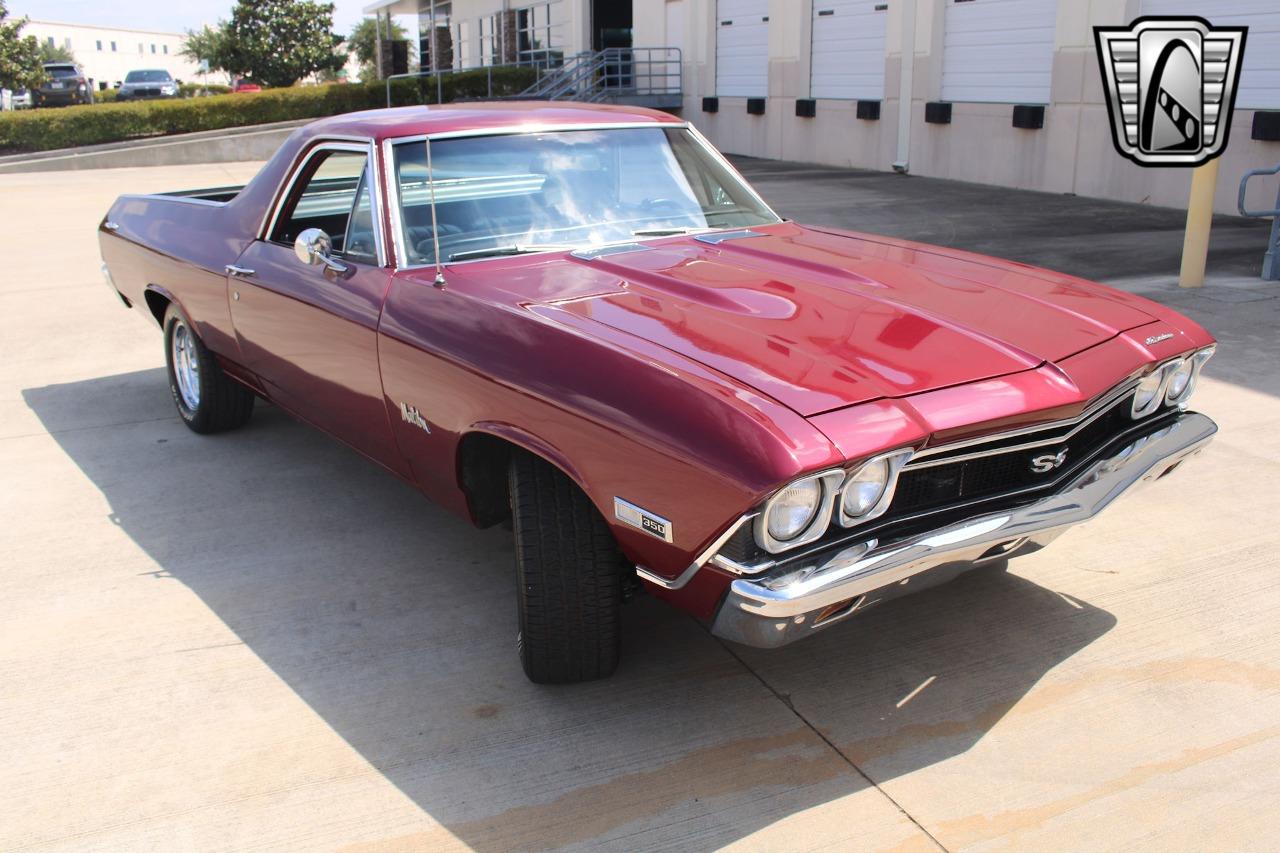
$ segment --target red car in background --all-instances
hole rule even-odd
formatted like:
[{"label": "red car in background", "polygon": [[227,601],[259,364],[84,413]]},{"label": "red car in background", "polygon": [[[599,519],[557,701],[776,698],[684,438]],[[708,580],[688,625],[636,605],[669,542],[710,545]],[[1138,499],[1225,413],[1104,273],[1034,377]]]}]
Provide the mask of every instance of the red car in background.
[{"label": "red car in background", "polygon": [[560,683],[606,676],[619,659],[619,607],[637,584],[707,621],[721,638],[759,646],[780,646],[840,622],[883,600],[1038,549],[1138,485],[1164,476],[1208,443],[1217,427],[1186,407],[1215,342],[1198,324],[1154,302],[1055,272],[937,247],[780,219],[691,125],[666,113],[617,107],[526,103],[384,110],[326,118],[299,129],[246,187],[119,198],[100,225],[100,245],[112,291],[163,329],[170,389],[180,417],[198,433],[241,427],[260,395],[332,435],[477,525],[511,524],[515,535],[520,658],[531,680]]},{"label": "red car in background", "polygon": [[249,93],[262,91],[262,87],[258,84],[246,78],[241,77],[234,80],[232,87],[232,93]]}]

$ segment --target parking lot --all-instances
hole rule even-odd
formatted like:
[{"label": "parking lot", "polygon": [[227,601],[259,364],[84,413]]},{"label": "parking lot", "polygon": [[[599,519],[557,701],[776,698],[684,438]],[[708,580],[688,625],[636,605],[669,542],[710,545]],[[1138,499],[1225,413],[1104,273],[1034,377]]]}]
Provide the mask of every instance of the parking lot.
[{"label": "parking lot", "polygon": [[0,284],[0,548],[6,557],[0,577],[0,849],[439,849],[648,848],[1272,850],[1280,793],[1280,285],[1249,280],[1260,261],[1266,228],[1223,218],[1215,231],[1210,287],[1194,294],[1174,288],[1183,215],[1171,211],[885,175],[752,161],[742,167],[783,215],[998,253],[1120,283],[1179,307],[1222,341],[1193,405],[1219,422],[1220,436],[1197,460],[1035,555],[884,606],[798,645],[771,652],[723,645],[697,622],[644,596],[627,606],[623,664],[612,680],[556,689],[527,683],[516,657],[510,534],[471,529],[334,442],[264,404],[244,431],[197,437],[177,420],[165,381],[160,333],[140,312],[127,312],[102,284],[94,228],[116,194],[244,182],[256,163],[0,175],[0,214],[10,246]]}]

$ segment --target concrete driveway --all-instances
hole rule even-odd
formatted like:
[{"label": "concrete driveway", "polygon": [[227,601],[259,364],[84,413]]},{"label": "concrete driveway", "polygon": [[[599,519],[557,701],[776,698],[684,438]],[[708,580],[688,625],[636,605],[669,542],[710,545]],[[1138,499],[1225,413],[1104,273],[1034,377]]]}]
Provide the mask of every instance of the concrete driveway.
[{"label": "concrete driveway", "polygon": [[[1187,296],[1157,277],[1128,283],[1187,309],[1224,341],[1195,403],[1223,427],[1217,442],[1194,463],[1003,573],[983,573],[881,608],[803,644],[770,653],[723,645],[693,621],[648,598],[627,607],[624,664],[611,681],[555,690],[526,683],[516,660],[511,545],[503,531],[473,531],[327,438],[262,405],[247,429],[220,437],[196,437],[178,422],[165,384],[159,331],[117,302],[100,280],[94,226],[115,194],[243,182],[253,164],[0,176],[0,215],[9,249],[0,288],[0,601],[0,849],[347,849],[680,848],[1272,850],[1280,796],[1280,342],[1280,289],[1239,282]],[[857,172],[842,185],[779,167],[753,167],[784,214],[874,228],[912,233],[888,195],[859,196]],[[1075,244],[1054,243],[1068,261],[1118,237],[1088,224],[1098,203],[1056,199],[1052,208]],[[1162,272],[1148,229],[1140,229],[1116,270]],[[888,177],[919,206],[948,187]],[[950,234],[958,245],[990,233],[986,225]],[[990,217],[978,199],[954,217]]]}]

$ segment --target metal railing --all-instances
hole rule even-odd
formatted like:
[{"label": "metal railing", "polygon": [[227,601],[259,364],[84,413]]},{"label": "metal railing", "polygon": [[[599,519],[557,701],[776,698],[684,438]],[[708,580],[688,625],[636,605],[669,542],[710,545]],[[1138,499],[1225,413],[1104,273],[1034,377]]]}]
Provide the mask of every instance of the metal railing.
[{"label": "metal railing", "polygon": [[1280,174],[1280,164],[1270,169],[1255,169],[1244,174],[1240,184],[1238,198],[1238,209],[1242,216],[1254,218],[1272,218],[1272,223],[1267,250],[1264,259],[1261,278],[1270,281],[1280,281],[1280,193],[1278,193],[1275,209],[1251,212],[1246,206],[1246,193],[1249,180],[1253,177]]},{"label": "metal railing", "polygon": [[386,102],[388,107],[392,107],[392,82],[398,80],[435,77],[436,99],[433,103],[442,103],[444,78],[455,74],[484,71],[487,75],[486,97],[494,100],[493,87],[493,74],[494,70],[515,69],[534,69],[540,74],[544,73],[549,67],[550,62],[559,60],[559,55],[552,52],[547,52],[543,55],[533,55],[522,61],[507,63],[461,68],[451,68],[435,70],[426,70],[390,75],[385,78]]},{"label": "metal railing", "polygon": [[[487,71],[486,98],[552,100],[572,100],[599,103],[648,100],[656,104],[678,104],[683,92],[683,66],[681,49],[674,47],[648,47],[644,48],[613,48],[565,56],[557,50],[531,51],[518,62],[456,69],[428,70],[388,76],[385,80],[387,107],[392,106],[392,81],[435,76],[436,103],[443,103],[444,77],[464,72]],[[534,69],[539,77],[534,83],[516,95],[493,95],[493,70],[510,68]]]},{"label": "metal railing", "polygon": [[610,48],[599,51],[577,54],[566,58],[562,66],[546,71],[538,81],[519,95],[523,98],[553,100],[561,99],[594,102],[610,102],[625,98],[646,98],[679,99],[683,92],[683,66],[681,49],[674,47],[644,47],[640,48]]}]

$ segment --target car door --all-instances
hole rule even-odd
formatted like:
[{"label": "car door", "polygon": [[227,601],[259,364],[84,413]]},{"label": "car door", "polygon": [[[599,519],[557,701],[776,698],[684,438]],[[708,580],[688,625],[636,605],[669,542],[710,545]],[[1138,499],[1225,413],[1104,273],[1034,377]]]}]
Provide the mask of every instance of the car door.
[{"label": "car door", "polygon": [[[391,273],[386,266],[372,148],[368,143],[322,142],[303,154],[277,200],[272,218],[262,234],[228,270],[232,317],[243,359],[274,401],[396,472],[405,474],[404,464],[391,432],[379,374],[377,328]],[[308,263],[298,257],[293,244],[301,232],[312,227],[324,231],[332,245],[329,263]]]}]

